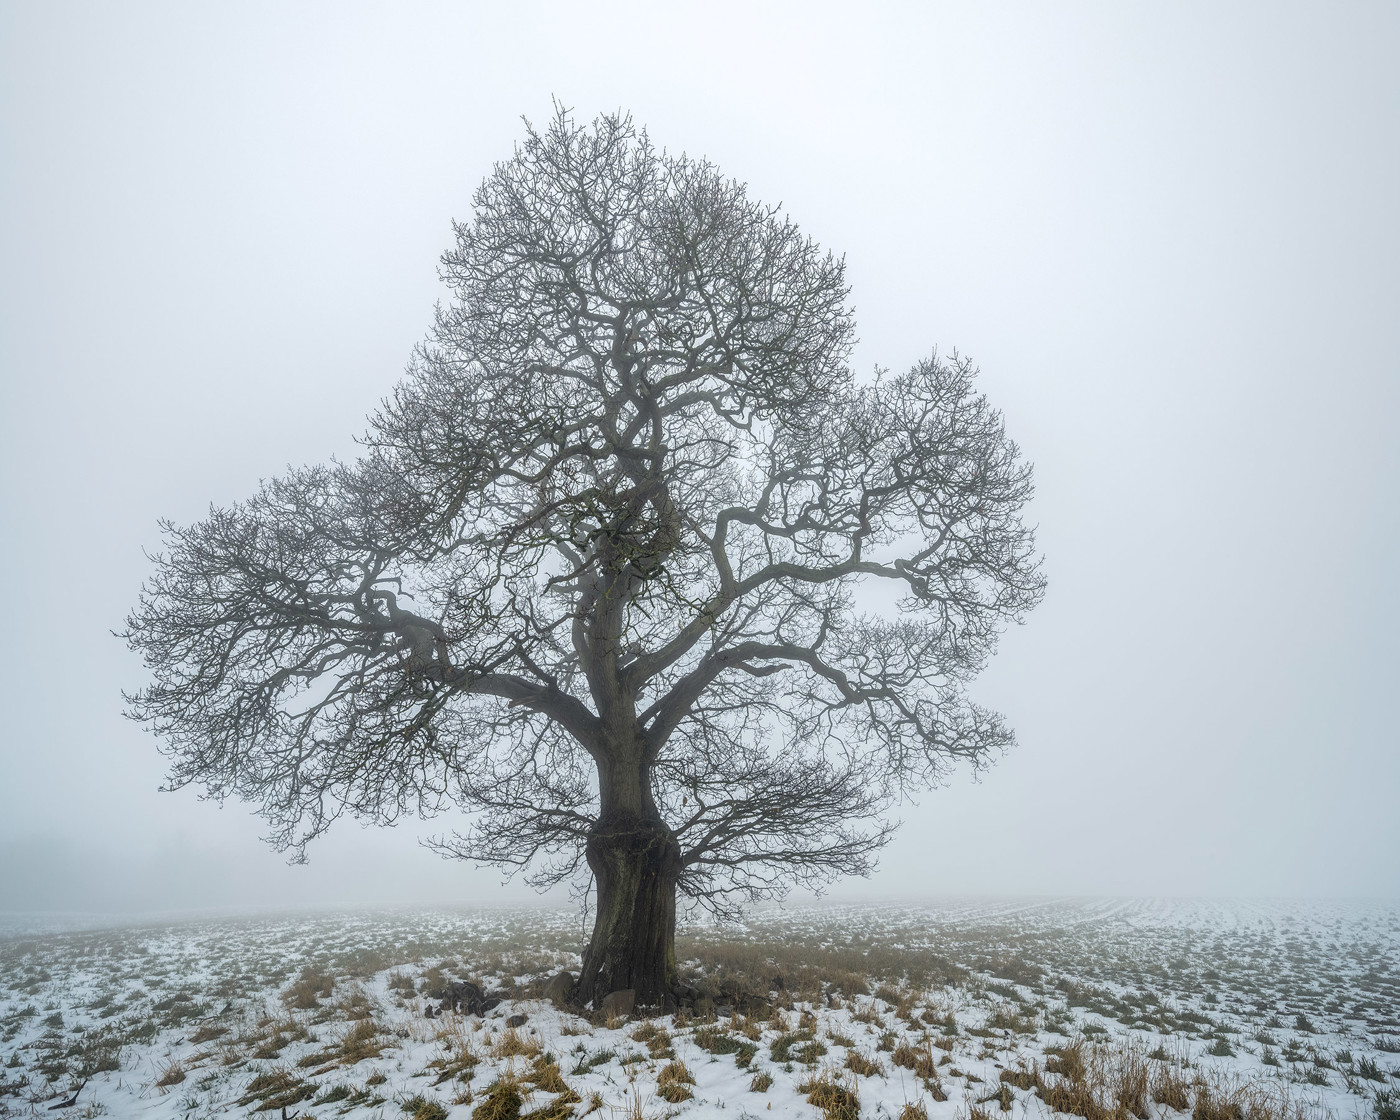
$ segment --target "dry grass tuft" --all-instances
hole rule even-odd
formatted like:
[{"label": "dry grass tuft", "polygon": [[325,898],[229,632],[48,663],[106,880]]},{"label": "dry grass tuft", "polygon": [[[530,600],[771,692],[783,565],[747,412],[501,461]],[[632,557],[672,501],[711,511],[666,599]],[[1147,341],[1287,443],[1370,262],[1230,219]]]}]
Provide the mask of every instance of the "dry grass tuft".
[{"label": "dry grass tuft", "polygon": [[[1184,1087],[1162,1063],[1151,1063],[1139,1046],[1131,1045],[1115,1048],[1105,1044],[1092,1045],[1076,1038],[1064,1047],[1050,1049],[1044,1074],[1023,1070],[1016,1071],[1016,1081],[1003,1072],[1001,1080],[1025,1088],[1022,1079],[1029,1080],[1033,1076],[1040,1096],[1053,1110],[1077,1115],[1089,1120],[1148,1120],[1150,1113],[1148,1106],[1149,1098],[1181,1108],[1185,1107]],[[1198,1116],[1197,1120],[1224,1120]]]},{"label": "dry grass tuft", "polygon": [[564,1080],[558,1065],[551,1054],[542,1054],[534,1060],[531,1072],[525,1077],[539,1090],[553,1094],[567,1095],[571,1098],[568,1103],[576,1103],[580,1099]]},{"label": "dry grass tuft", "polygon": [[417,1094],[401,1102],[401,1110],[412,1120],[447,1120],[448,1110],[442,1103],[432,1098],[426,1097],[421,1094]]},{"label": "dry grass tuft", "polygon": [[372,1017],[375,1005],[373,1000],[361,985],[356,984],[352,987],[336,1002],[335,1007],[341,1011],[344,1018],[354,1021],[368,1019]]},{"label": "dry grass tuft", "polygon": [[671,1037],[665,1028],[650,1021],[646,1021],[639,1025],[632,1033],[631,1037],[636,1041],[642,1042],[647,1046],[650,1057],[654,1059],[669,1058],[674,1057],[674,1052],[671,1046]]},{"label": "dry grass tuft", "polygon": [[540,1055],[542,1048],[540,1042],[520,1033],[513,1027],[509,1027],[498,1039],[492,1048],[491,1054],[498,1058],[514,1057],[518,1056],[532,1059]]},{"label": "dry grass tuft", "polygon": [[722,1027],[702,1027],[695,1030],[691,1039],[703,1049],[714,1055],[734,1054],[737,1067],[743,1069],[748,1068],[759,1048],[754,1043],[732,1037]]},{"label": "dry grass tuft", "polygon": [[760,1024],[741,1014],[736,1014],[731,1021],[731,1029],[752,1041],[760,1041],[762,1036],[762,1029]]},{"label": "dry grass tuft", "polygon": [[937,1063],[932,1051],[932,1045],[926,1042],[921,1047],[915,1047],[907,1041],[902,1041],[893,1049],[892,1060],[897,1067],[906,1068],[914,1072],[916,1076],[927,1080],[937,1078]]},{"label": "dry grass tuft", "polygon": [[159,1075],[155,1082],[156,1086],[162,1089],[167,1089],[186,1080],[186,1072],[182,1064],[177,1060],[172,1059],[159,1070]]},{"label": "dry grass tuft", "polygon": [[1009,1084],[1020,1090],[1033,1090],[1040,1084],[1040,1073],[1035,1067],[1028,1069],[1022,1066],[1015,1069],[1004,1069],[1000,1072],[999,1079],[1002,1083]]},{"label": "dry grass tuft", "polygon": [[1154,1063],[1151,1090],[1152,1100],[1176,1111],[1187,1111],[1191,1106],[1191,1084],[1178,1073],[1176,1069],[1164,1062]]},{"label": "dry grass tuft", "polygon": [[818,1077],[805,1082],[797,1087],[798,1092],[806,1095],[809,1102],[821,1110],[827,1120],[859,1120],[859,1099],[854,1090],[842,1084],[829,1069]]},{"label": "dry grass tuft", "polygon": [[676,1104],[692,1099],[693,1093],[689,1087],[695,1085],[695,1079],[683,1061],[676,1060],[670,1063],[661,1070],[658,1080],[658,1094],[669,1103]]},{"label": "dry grass tuft", "polygon": [[255,1077],[246,1088],[244,1097],[240,1098],[237,1103],[244,1106],[257,1102],[253,1111],[266,1111],[286,1108],[315,1096],[316,1084],[300,1079],[288,1069],[271,1069]]},{"label": "dry grass tuft", "polygon": [[469,1035],[459,1030],[440,1032],[439,1037],[447,1048],[447,1054],[429,1063],[428,1070],[438,1070],[438,1076],[432,1085],[437,1086],[448,1080],[469,1081],[473,1069],[481,1062],[473,1046]]},{"label": "dry grass tuft", "polygon": [[921,1102],[907,1102],[904,1106],[899,1115],[898,1120],[928,1120],[928,1115],[926,1106]]},{"label": "dry grass tuft", "polygon": [[282,993],[282,1002],[290,1008],[304,1010],[318,1008],[320,999],[331,996],[334,988],[334,977],[309,965],[302,969],[300,976]]},{"label": "dry grass tuft", "polygon": [[352,1065],[360,1061],[377,1056],[385,1049],[386,1044],[380,1039],[378,1027],[369,1018],[356,1021],[346,1032],[339,1042],[339,1061],[345,1065]]},{"label": "dry grass tuft", "polygon": [[825,1044],[815,1039],[813,1031],[800,1029],[785,1034],[773,1042],[770,1053],[774,1062],[784,1063],[790,1061],[794,1061],[800,1064],[813,1064],[828,1051]]},{"label": "dry grass tuft", "polygon": [[884,1067],[878,1060],[867,1057],[856,1050],[851,1050],[846,1057],[844,1068],[862,1076],[884,1076]]},{"label": "dry grass tuft", "polygon": [[523,1098],[519,1081],[507,1073],[486,1089],[484,1098],[472,1111],[473,1120],[516,1120],[520,1116]]}]

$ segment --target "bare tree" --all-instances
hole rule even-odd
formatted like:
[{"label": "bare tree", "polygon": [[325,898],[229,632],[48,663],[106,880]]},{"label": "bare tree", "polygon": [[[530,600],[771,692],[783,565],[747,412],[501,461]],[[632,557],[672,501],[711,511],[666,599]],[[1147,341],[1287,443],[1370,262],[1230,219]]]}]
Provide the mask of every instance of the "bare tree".
[{"label": "bare tree", "polygon": [[1031,530],[1020,520],[1032,477],[963,359],[931,357],[904,374],[857,385],[848,366],[853,327],[842,260],[820,252],[777,208],[760,205],[708,163],[661,153],[622,115],[579,126],[563,110],[486,179],[441,268],[453,296],[370,427],[360,461],[296,470],[190,528],[164,523],[167,543],[124,633],[153,676],[128,706],[165,741],[171,785],[257,802],[278,846],[298,854],[342,813],[383,822],[455,807],[469,812],[470,829],[436,842],[448,854],[521,868],[539,885],[592,872],[597,914],[577,993],[583,1001],[631,987],[643,1003],[668,1003],[678,991],[673,944],[677,894],[716,908],[867,870],[892,830],[885,813],[902,791],[941,781],[956,759],[980,766],[1013,740],[1000,718],[964,697],[1005,623],[1019,621],[1044,592]]}]

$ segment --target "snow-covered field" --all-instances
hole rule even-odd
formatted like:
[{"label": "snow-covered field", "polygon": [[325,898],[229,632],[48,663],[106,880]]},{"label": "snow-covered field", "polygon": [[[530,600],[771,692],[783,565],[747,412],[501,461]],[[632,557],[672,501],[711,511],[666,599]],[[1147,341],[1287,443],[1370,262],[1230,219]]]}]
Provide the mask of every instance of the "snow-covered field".
[{"label": "snow-covered field", "polygon": [[[559,1120],[573,1116],[757,1120],[765,1116],[986,1120],[1073,1112],[1092,1120],[1185,1117],[1204,1120],[1400,1119],[1400,905],[1332,903],[944,900],[926,905],[791,908],[758,912],[741,928],[691,927],[677,943],[683,972],[709,996],[698,1014],[601,1023],[559,1010],[536,997],[555,970],[577,967],[583,925],[576,910],[388,911],[214,920],[63,932],[15,924],[0,939],[0,1117],[47,1114],[176,1120],[219,1114],[383,1120]],[[474,979],[506,998],[487,1017],[425,1016],[429,992],[451,978]]]}]

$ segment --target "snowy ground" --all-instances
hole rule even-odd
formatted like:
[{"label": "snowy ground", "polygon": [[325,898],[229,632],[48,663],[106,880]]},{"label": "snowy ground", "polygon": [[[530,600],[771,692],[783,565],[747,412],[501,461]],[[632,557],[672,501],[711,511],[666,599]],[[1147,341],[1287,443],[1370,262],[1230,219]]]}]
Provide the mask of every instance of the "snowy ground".
[{"label": "snowy ground", "polygon": [[[1094,1119],[1207,1120],[1400,1119],[1400,907],[1395,904],[943,901],[923,906],[816,907],[761,912],[740,929],[692,928],[678,942],[682,968],[714,996],[715,1013],[603,1024],[560,1011],[534,997],[553,971],[576,967],[581,915],[560,910],[388,912],[245,919],[57,932],[18,926],[0,941],[0,1114],[189,1120],[211,1114],[361,1120],[508,1120],[516,1115],[755,1120],[766,1115],[966,1120],[1049,1116],[1053,1108]],[[424,1016],[428,991],[449,978],[473,978],[508,998],[485,1019]]]}]

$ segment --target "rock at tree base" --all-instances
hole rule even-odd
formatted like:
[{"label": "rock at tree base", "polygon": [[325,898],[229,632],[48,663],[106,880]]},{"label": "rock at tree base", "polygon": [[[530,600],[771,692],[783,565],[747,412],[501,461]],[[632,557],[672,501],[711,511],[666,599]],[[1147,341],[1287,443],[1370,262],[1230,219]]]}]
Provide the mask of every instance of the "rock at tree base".
[{"label": "rock at tree base", "polygon": [[625,989],[612,992],[603,999],[598,1009],[605,1016],[618,1018],[631,1014],[635,1005],[635,989]]},{"label": "rock at tree base", "polygon": [[561,971],[553,976],[547,983],[543,993],[543,998],[562,1008],[568,1005],[572,998],[575,987],[575,979],[572,973],[567,971]]},{"label": "rock at tree base", "polygon": [[441,1012],[452,1010],[471,1015],[482,1015],[499,1005],[501,1001],[499,997],[487,997],[479,986],[469,981],[455,981],[448,986],[440,1007]]}]

